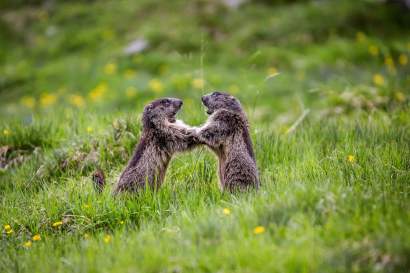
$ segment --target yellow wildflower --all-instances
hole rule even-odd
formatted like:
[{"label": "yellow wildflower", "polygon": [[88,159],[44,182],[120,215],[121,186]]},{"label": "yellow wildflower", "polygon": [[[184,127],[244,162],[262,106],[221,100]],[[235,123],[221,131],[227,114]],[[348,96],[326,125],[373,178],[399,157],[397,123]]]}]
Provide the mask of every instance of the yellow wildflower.
[{"label": "yellow wildflower", "polygon": [[89,204],[85,204],[82,206],[86,209],[90,208],[92,206]]},{"label": "yellow wildflower", "polygon": [[126,95],[128,98],[132,98],[136,96],[136,92],[137,93],[135,88],[133,87],[127,87],[126,92],[125,90]]},{"label": "yellow wildflower", "polygon": [[135,77],[136,73],[136,71],[132,69],[127,69],[124,73],[124,77],[127,79],[131,79]]},{"label": "yellow wildflower", "polygon": [[203,79],[199,78],[196,78],[192,80],[192,84],[191,82],[193,88],[198,89],[203,89],[205,85],[205,81]]},{"label": "yellow wildflower", "polygon": [[27,241],[22,245],[26,248],[30,248],[32,245],[32,241],[28,240],[29,241]]},{"label": "yellow wildflower", "polygon": [[3,135],[8,136],[9,136],[11,132],[9,131],[11,130],[5,129],[3,131]]},{"label": "yellow wildflower", "polygon": [[62,221],[56,221],[58,222],[54,222],[52,225],[52,227],[56,228],[60,227],[63,223]]},{"label": "yellow wildflower", "polygon": [[43,93],[40,97],[40,103],[42,107],[48,107],[54,104],[56,104],[55,103],[57,99],[56,95],[47,93]]},{"label": "yellow wildflower", "polygon": [[379,49],[378,47],[374,45],[370,45],[368,49],[369,53],[374,56],[378,56],[379,54]]},{"label": "yellow wildflower", "polygon": [[279,131],[281,132],[279,133],[286,134],[290,133],[291,128],[288,126],[284,124],[285,125],[280,126]]},{"label": "yellow wildflower", "polygon": [[400,102],[404,102],[406,98],[403,92],[397,91],[399,92],[395,92],[395,99]]},{"label": "yellow wildflower", "polygon": [[87,233],[84,234],[84,239],[87,239],[85,240],[89,239],[89,234]]},{"label": "yellow wildflower", "polygon": [[261,226],[258,226],[254,228],[253,233],[256,234],[261,234],[265,232],[265,227]]},{"label": "yellow wildflower", "polygon": [[356,35],[356,41],[359,42],[364,42],[366,39],[366,35],[362,32],[357,32]]},{"label": "yellow wildflower", "polygon": [[150,79],[148,86],[149,84],[149,88],[153,91],[157,93],[161,93],[163,90],[163,85],[160,80],[156,79],[152,79],[151,81]]},{"label": "yellow wildflower", "polygon": [[5,224],[7,225],[4,225],[4,229],[7,235],[8,234],[12,234],[14,232],[12,228],[9,224]]},{"label": "yellow wildflower", "polygon": [[79,108],[81,108],[85,106],[85,102],[82,96],[78,95],[71,95],[69,98],[70,103],[75,106]]},{"label": "yellow wildflower", "polygon": [[223,214],[226,215],[230,215],[231,214],[231,210],[228,208],[224,208],[223,210]]},{"label": "yellow wildflower", "polygon": [[105,235],[103,239],[106,244],[107,242],[107,244],[111,242],[112,238],[111,236],[107,234],[108,235]]},{"label": "yellow wildflower", "polygon": [[347,161],[350,163],[354,163],[355,161],[355,156],[353,155],[348,155],[347,157]]},{"label": "yellow wildflower", "polygon": [[394,73],[395,71],[395,66],[394,61],[392,57],[386,57],[385,60],[385,65],[386,65],[389,72]]},{"label": "yellow wildflower", "polygon": [[408,59],[407,55],[403,54],[400,54],[399,59],[399,63],[403,66],[404,66],[408,63]]},{"label": "yellow wildflower", "polygon": [[33,236],[32,239],[34,241],[40,241],[41,240],[41,236],[38,234],[37,234]]},{"label": "yellow wildflower", "polygon": [[374,75],[373,76],[373,81],[375,85],[383,86],[385,82],[385,81],[384,77],[380,74],[376,74]]},{"label": "yellow wildflower", "polygon": [[29,96],[26,96],[22,97],[20,101],[22,105],[28,108],[34,108],[35,104],[35,99],[33,97]]},{"label": "yellow wildflower", "polygon": [[92,133],[93,132],[93,128],[89,126],[86,128],[86,129],[88,133]]},{"label": "yellow wildflower", "polygon": [[122,219],[120,222],[121,226],[122,225],[125,223]]},{"label": "yellow wildflower", "polygon": [[271,67],[267,69],[268,78],[269,77],[273,77],[279,74],[278,69],[274,67]]},{"label": "yellow wildflower", "polygon": [[112,75],[116,73],[117,69],[117,65],[114,63],[109,63],[104,66],[104,73],[107,75]]},{"label": "yellow wildflower", "polygon": [[388,56],[389,57],[385,57],[385,65],[388,66],[394,66],[394,61],[392,57]]},{"label": "yellow wildflower", "polygon": [[8,234],[9,235],[13,233],[14,232],[12,228],[9,224],[5,224],[7,225],[4,225],[4,229],[7,235]]},{"label": "yellow wildflower", "polygon": [[90,91],[89,96],[92,101],[98,101],[106,92],[108,88],[106,83],[99,83],[95,88]]}]

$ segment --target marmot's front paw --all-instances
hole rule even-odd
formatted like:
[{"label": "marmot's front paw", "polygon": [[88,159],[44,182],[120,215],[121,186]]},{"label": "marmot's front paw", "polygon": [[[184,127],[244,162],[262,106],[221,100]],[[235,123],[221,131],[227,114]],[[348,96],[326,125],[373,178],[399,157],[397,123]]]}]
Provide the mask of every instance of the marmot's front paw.
[{"label": "marmot's front paw", "polygon": [[187,127],[186,128],[182,128],[178,129],[184,134],[187,135],[191,135],[196,134],[196,132],[194,128]]},{"label": "marmot's front paw", "polygon": [[188,141],[192,144],[198,144],[200,143],[199,138],[199,137],[194,130],[190,130],[187,135],[188,139]]}]

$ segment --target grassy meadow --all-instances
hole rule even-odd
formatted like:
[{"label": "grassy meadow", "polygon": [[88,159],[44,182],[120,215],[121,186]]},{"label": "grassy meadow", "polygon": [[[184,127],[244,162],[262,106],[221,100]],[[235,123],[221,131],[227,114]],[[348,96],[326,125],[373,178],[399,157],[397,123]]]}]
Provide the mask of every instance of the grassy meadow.
[{"label": "grassy meadow", "polygon": [[[0,225],[0,272],[345,272],[409,272],[410,258],[410,11],[400,6],[379,1],[307,1],[262,0],[246,1],[235,8],[216,0],[176,1],[61,1],[4,1],[0,2]],[[142,108],[153,98],[171,96],[183,99],[185,104],[177,117],[192,125],[200,125],[208,119],[199,97],[214,90],[224,90],[238,97],[247,112],[262,185],[258,192],[233,195],[219,191],[215,156],[205,146],[174,157],[169,167],[164,185],[158,192],[146,191],[114,198],[111,189],[131,155],[140,135]],[[90,176],[97,167],[105,171],[108,184],[102,194],[95,193]],[[134,41],[138,48],[131,54],[124,51]]]}]

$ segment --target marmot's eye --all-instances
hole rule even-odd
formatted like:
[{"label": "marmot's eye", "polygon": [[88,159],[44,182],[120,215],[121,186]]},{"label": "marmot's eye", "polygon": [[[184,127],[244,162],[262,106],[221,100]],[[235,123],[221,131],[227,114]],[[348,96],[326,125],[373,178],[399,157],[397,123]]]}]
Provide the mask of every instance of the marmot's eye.
[{"label": "marmot's eye", "polygon": [[164,100],[163,105],[166,107],[170,106],[171,103],[170,100]]},{"label": "marmot's eye", "polygon": [[221,95],[221,93],[216,91],[217,92],[213,92],[212,95],[215,96]]}]

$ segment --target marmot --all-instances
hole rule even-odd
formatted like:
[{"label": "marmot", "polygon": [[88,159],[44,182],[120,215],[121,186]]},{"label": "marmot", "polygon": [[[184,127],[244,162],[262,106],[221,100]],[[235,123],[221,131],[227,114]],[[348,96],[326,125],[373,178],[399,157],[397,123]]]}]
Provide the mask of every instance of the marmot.
[{"label": "marmot", "polygon": [[206,123],[201,127],[196,129],[196,133],[198,140],[211,148],[219,158],[219,174],[220,184],[223,190],[227,190],[231,192],[240,191],[252,188],[259,188],[258,172],[248,128],[248,122],[245,114],[238,99],[228,94],[219,92],[214,92],[210,94],[202,96],[202,103],[207,107],[207,113],[210,115]]},{"label": "marmot", "polygon": [[192,130],[191,132],[187,126],[180,122],[176,122],[175,116],[183,104],[182,100],[174,98],[162,98],[154,101],[147,105],[144,109],[142,118],[143,130],[138,144],[133,155],[124,171],[122,173],[114,190],[114,194],[126,191],[136,191],[148,185],[153,189],[158,189],[163,182],[169,161],[174,153],[187,150],[196,145],[197,141]]}]

